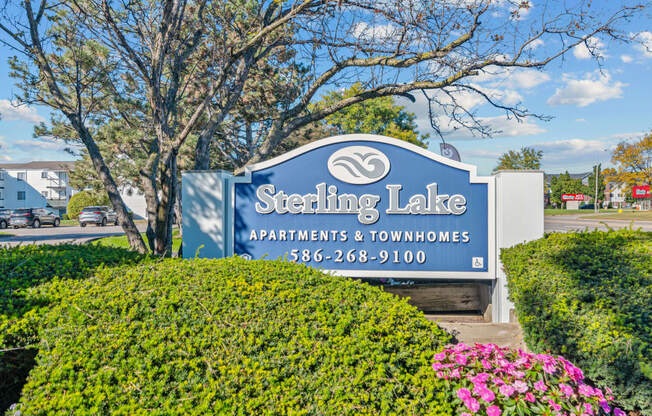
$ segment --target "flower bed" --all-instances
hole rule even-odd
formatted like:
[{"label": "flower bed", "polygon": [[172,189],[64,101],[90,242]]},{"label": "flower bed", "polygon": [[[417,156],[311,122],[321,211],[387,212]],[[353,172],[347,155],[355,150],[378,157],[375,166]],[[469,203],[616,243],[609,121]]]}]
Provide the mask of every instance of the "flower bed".
[{"label": "flower bed", "polygon": [[586,415],[613,414],[617,416],[625,416],[624,411],[612,405],[612,390],[606,389],[606,393],[585,383],[582,371],[562,357],[543,354],[533,354],[501,348],[492,344],[469,346],[461,343],[446,348],[434,356],[433,368],[437,378],[444,381],[449,388],[450,399],[457,407],[462,416],[468,416],[478,412],[489,416],[538,414],[545,415]]}]

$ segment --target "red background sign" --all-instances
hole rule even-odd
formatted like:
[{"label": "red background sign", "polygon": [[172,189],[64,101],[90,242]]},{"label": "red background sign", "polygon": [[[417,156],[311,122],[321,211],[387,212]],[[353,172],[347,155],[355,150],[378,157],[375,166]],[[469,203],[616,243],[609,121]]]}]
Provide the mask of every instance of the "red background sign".
[{"label": "red background sign", "polygon": [[647,198],[651,196],[650,187],[650,185],[644,185],[642,186],[634,186],[632,192],[632,194],[633,198]]},{"label": "red background sign", "polygon": [[562,194],[561,199],[563,201],[584,201],[584,194]]}]

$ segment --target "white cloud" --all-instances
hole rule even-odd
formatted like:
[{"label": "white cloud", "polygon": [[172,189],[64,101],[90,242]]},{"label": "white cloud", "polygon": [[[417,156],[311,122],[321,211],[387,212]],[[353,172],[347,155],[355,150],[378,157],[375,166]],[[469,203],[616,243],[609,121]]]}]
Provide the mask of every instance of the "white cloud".
[{"label": "white cloud", "polygon": [[61,151],[67,147],[71,147],[71,146],[62,142],[48,141],[44,141],[36,139],[30,140],[26,140],[22,139],[13,141],[13,147],[23,150],[35,150],[35,149],[47,151]]},{"label": "white cloud", "polygon": [[586,119],[582,118],[578,118],[574,120],[577,122],[587,123],[585,122],[587,122]]},{"label": "white cloud", "polygon": [[359,22],[352,26],[352,35],[358,39],[363,40],[388,40],[397,39],[399,35],[399,31],[397,27],[391,24],[379,25],[370,25],[364,22]]},{"label": "white cloud", "polygon": [[484,82],[493,87],[508,87],[515,88],[530,89],[535,87],[550,80],[550,76],[544,72],[528,68],[523,69],[490,67],[471,79],[477,82]]},{"label": "white cloud", "polygon": [[[504,115],[499,116],[487,117],[477,117],[477,120],[483,125],[494,131],[498,132],[492,136],[496,138],[534,135],[546,132],[546,130],[538,125],[530,119],[526,119],[520,122],[513,118],[508,118]],[[442,127],[442,131],[448,139],[465,139],[478,138],[472,132],[467,129],[462,128],[459,124],[444,117],[439,117],[439,122]]]},{"label": "white cloud", "polygon": [[621,55],[620,59],[621,57],[622,62],[627,63],[629,63],[633,61],[633,58],[631,56],[627,55],[623,54],[625,55]]},{"label": "white cloud", "polygon": [[529,43],[525,49],[528,50],[534,50],[541,46],[543,46],[546,44],[545,43],[542,39],[538,38]]},{"label": "white cloud", "polygon": [[631,34],[636,43],[635,48],[642,52],[643,56],[650,58],[652,58],[652,32],[648,31],[641,31],[643,32],[635,33]]},{"label": "white cloud", "polygon": [[532,146],[543,151],[543,156],[542,163],[547,167],[559,167],[567,169],[571,171],[577,170],[577,166],[587,163],[605,162],[610,159],[611,152],[615,146],[602,140],[567,139],[549,142],[538,143]]},{"label": "white cloud", "polygon": [[584,107],[597,101],[604,101],[616,98],[621,98],[623,94],[623,89],[627,84],[616,81],[612,82],[610,74],[606,71],[601,72],[597,71],[593,73],[587,73],[584,79],[574,79],[566,75],[563,78],[565,85],[561,88],[557,88],[554,94],[546,101],[550,105],[561,105],[565,104],[576,105],[580,107]]},{"label": "white cloud", "polygon": [[4,99],[0,99],[0,118],[3,120],[10,120],[25,121],[33,123],[45,122],[45,119],[37,113],[35,109],[26,105],[16,105],[8,100]]},{"label": "white cloud", "polygon": [[597,38],[590,38],[585,42],[581,43],[573,48],[573,55],[578,59],[582,60],[591,58],[593,56],[591,52],[596,55],[603,58],[608,56],[602,52],[603,49],[606,45]]}]

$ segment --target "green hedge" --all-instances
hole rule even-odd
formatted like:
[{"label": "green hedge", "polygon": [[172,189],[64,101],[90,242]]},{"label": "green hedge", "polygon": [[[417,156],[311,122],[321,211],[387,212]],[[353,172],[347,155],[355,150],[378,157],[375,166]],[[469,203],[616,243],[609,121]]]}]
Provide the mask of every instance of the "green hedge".
[{"label": "green hedge", "polygon": [[390,414],[401,415],[452,415],[451,403],[446,402],[441,381],[434,379],[431,364],[434,352],[451,338],[404,300],[352,279],[330,276],[311,268],[280,261],[247,261],[237,258],[217,260],[168,260],[119,269],[101,269],[94,277],[80,281],[57,281],[39,288],[45,297],[54,292],[61,301],[49,311],[42,322],[41,349],[23,392],[20,408],[23,414],[128,415],[282,414],[303,415]]},{"label": "green hedge", "polygon": [[632,410],[637,409],[646,414],[652,413],[652,233],[632,230],[604,231],[547,235],[542,239],[503,250],[501,257],[507,276],[510,295],[513,301],[529,347],[536,352],[550,351],[563,355],[583,369],[587,377],[600,387],[610,387],[614,389],[617,401],[624,407]]},{"label": "green hedge", "polygon": [[32,346],[38,342],[38,319],[56,295],[56,292],[43,293],[38,290],[38,286],[51,280],[87,278],[101,267],[131,264],[142,261],[146,258],[128,250],[105,247],[96,247],[88,245],[60,245],[56,246],[38,245],[27,245],[13,248],[0,248],[0,414],[7,407],[18,399],[21,387],[34,362],[36,351]]}]

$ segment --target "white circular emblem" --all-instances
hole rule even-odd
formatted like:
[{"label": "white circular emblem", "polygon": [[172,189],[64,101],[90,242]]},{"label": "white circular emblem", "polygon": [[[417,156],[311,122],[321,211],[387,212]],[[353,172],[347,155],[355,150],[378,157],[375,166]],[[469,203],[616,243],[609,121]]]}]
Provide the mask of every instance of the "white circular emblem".
[{"label": "white circular emblem", "polygon": [[390,162],[386,155],[378,150],[367,146],[350,146],[335,151],[329,158],[327,163],[328,169],[332,176],[341,181],[352,184],[369,184],[379,181],[387,175],[390,169]]}]

